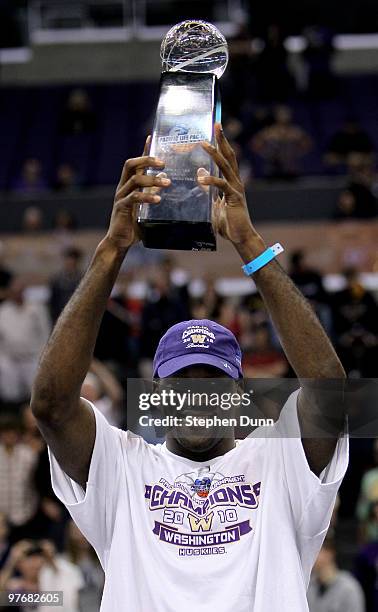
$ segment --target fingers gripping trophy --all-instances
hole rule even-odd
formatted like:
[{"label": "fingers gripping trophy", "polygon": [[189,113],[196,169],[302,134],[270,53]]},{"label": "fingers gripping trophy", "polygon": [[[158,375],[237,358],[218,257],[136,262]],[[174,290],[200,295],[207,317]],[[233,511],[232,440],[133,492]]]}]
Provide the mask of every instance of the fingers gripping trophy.
[{"label": "fingers gripping trophy", "polygon": [[[138,223],[144,246],[151,248],[190,250],[216,250],[216,239],[212,221],[212,203],[215,198],[216,187],[212,185],[205,190],[198,183],[198,175],[209,173],[213,175],[217,172],[214,162],[199,143],[206,141],[215,144],[214,123],[221,121],[221,101],[218,81],[226,69],[228,58],[227,40],[214,25],[200,20],[188,20],[171,27],[161,44],[162,71],[159,96],[152,135],[150,155],[165,161],[164,173],[172,180],[170,186],[161,193],[161,200],[157,206],[142,202],[139,210]],[[146,174],[159,174],[159,169],[150,168]]]}]

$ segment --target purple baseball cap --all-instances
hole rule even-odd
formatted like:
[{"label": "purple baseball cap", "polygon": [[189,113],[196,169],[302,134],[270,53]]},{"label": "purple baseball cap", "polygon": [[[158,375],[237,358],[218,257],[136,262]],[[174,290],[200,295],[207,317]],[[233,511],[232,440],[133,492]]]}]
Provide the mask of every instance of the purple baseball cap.
[{"label": "purple baseball cap", "polygon": [[163,378],[171,376],[181,369],[191,365],[202,364],[213,366],[223,371],[232,378],[237,379],[243,376],[241,365],[241,349],[233,333],[218,323],[207,319],[191,320],[178,323],[169,328],[160,341],[155,354],[153,364],[153,376]]}]

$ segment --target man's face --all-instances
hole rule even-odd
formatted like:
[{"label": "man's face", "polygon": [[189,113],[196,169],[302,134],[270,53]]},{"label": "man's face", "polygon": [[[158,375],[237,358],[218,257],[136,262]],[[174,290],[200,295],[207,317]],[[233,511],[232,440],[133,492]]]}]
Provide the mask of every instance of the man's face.
[{"label": "man's face", "polygon": [[[220,440],[228,435],[233,435],[233,430],[221,426],[205,427],[193,424],[185,424],[186,417],[201,418],[209,418],[217,416],[221,418],[233,416],[233,409],[225,411],[218,405],[204,405],[204,401],[192,401],[185,403],[179,411],[174,407],[163,407],[164,416],[179,416],[184,424],[167,429],[167,435],[175,439],[181,447],[189,451],[201,453],[210,451]],[[195,365],[180,370],[171,378],[166,378],[158,380],[158,391],[167,390],[168,392],[173,389],[177,393],[183,394],[189,392],[193,393],[209,395],[227,393],[237,393],[237,382],[216,368],[204,365]]]}]

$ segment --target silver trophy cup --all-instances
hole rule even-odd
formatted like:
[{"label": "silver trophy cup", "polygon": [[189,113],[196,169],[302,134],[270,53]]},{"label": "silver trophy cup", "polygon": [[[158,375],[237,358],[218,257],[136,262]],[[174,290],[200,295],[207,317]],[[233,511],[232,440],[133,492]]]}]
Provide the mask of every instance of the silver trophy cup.
[{"label": "silver trophy cup", "polygon": [[[212,174],[218,172],[211,159],[199,144],[203,140],[214,142],[214,123],[221,120],[221,111],[218,79],[224,71],[228,59],[227,44],[222,34],[210,23],[199,21],[187,21],[172,27],[163,41],[161,51],[163,63],[159,97],[152,134],[150,154],[166,161],[164,171],[172,181],[170,187],[162,190],[160,203],[156,205],[141,204],[138,220],[144,246],[151,248],[189,250],[216,250],[216,239],[212,224],[212,203],[215,196],[213,188],[204,189],[197,182],[198,169],[203,168]],[[157,173],[156,169],[149,169],[148,174]]]}]

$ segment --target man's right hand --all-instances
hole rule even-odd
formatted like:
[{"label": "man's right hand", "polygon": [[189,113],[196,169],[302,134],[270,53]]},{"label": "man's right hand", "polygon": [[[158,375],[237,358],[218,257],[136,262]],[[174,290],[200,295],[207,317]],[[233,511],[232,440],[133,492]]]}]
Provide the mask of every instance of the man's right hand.
[{"label": "man's right hand", "polygon": [[[160,197],[157,193],[163,188],[169,186],[171,182],[163,172],[155,176],[144,174],[146,168],[151,167],[162,171],[164,167],[164,161],[148,155],[151,139],[150,135],[146,141],[143,156],[129,159],[125,162],[119,183],[117,187],[109,229],[106,237],[118,250],[125,251],[140,239],[137,223],[138,208],[141,203],[156,204],[160,202]],[[142,192],[142,188],[149,188],[149,192]]]}]

